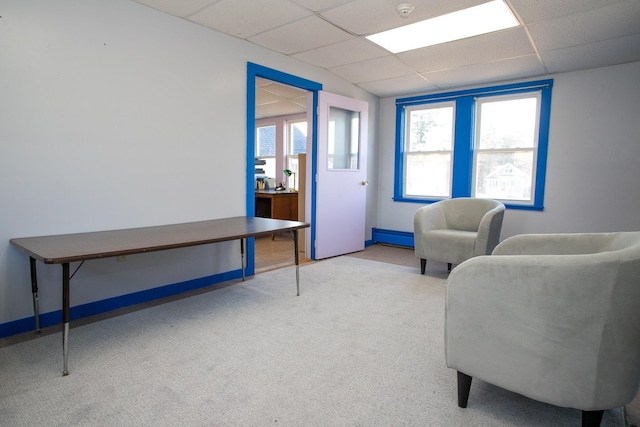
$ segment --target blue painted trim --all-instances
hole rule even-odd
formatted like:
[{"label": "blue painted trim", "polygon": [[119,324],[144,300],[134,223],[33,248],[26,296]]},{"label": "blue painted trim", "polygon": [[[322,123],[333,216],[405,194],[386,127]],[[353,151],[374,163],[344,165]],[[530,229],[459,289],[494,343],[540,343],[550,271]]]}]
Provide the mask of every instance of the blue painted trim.
[{"label": "blue painted trim", "polygon": [[372,239],[370,240],[365,240],[365,248],[373,245],[374,243],[375,245],[375,241]]},{"label": "blue painted trim", "polygon": [[453,165],[452,178],[452,187],[451,198],[468,196],[472,187],[473,157],[474,139],[473,125],[475,121],[474,98],[467,97],[456,100],[454,124],[455,128],[454,135]]},{"label": "blue painted trim", "polygon": [[[283,72],[257,64],[256,63],[248,62],[247,64],[248,74],[254,77],[260,77],[307,90],[314,91],[322,90],[322,84],[314,81]],[[255,108],[255,103],[251,105]],[[253,83],[255,87],[255,81]]]},{"label": "blue painted trim", "polygon": [[[255,191],[254,187],[255,177],[255,79],[257,70],[248,63],[247,68],[246,110],[246,137],[247,141],[246,158],[246,170],[245,174],[246,184],[246,195],[245,200],[246,211],[245,216],[250,217],[255,217]],[[247,246],[245,249],[246,259],[245,274],[251,276],[255,274],[255,238],[247,239]]]},{"label": "blue painted trim", "polygon": [[534,81],[494,86],[471,89],[428,95],[422,95],[397,99],[396,104],[408,105],[421,104],[428,102],[437,102],[454,100],[461,97],[472,96],[492,96],[517,93],[528,92],[538,89],[549,88],[553,85],[553,79]]},{"label": "blue painted trim", "polygon": [[[246,196],[246,216],[255,216],[255,201],[253,184],[254,178],[255,141],[255,78],[260,77],[306,90],[311,91],[313,95],[312,128],[312,177],[316,177],[317,141],[317,119],[318,91],[322,90],[322,84],[260,65],[248,61],[247,66],[247,99],[246,112],[247,120],[246,124],[247,146]],[[311,189],[311,242],[315,241],[316,184],[313,178]],[[254,253],[254,239],[250,239],[251,241],[247,246],[247,275],[253,275],[255,270]],[[311,244],[311,258],[315,260],[315,246]]]},{"label": "blue painted trim", "polygon": [[550,82],[549,86],[541,90],[541,104],[539,130],[538,143],[537,170],[535,188],[534,205],[533,207],[539,210],[543,210],[544,204],[544,195],[546,178],[547,160],[548,150],[551,109],[552,84]]},{"label": "blue painted trim", "polygon": [[[504,203],[507,209],[518,210],[543,211],[543,207],[541,207],[530,205],[520,205],[514,204]],[[439,201],[443,199],[427,199],[407,198],[399,200],[394,199],[394,201],[399,201],[405,203],[410,203],[421,204],[425,205],[434,203]]]},{"label": "blue painted trim", "polygon": [[382,243],[413,248],[414,246],[414,235],[412,232],[408,232],[384,229],[374,228],[372,230],[372,240],[376,243]]},{"label": "blue painted trim", "polygon": [[405,107],[402,105],[396,105],[396,133],[395,156],[394,185],[394,200],[403,200],[403,175],[404,167],[405,135]]},{"label": "blue painted trim", "polygon": [[315,260],[316,256],[315,252],[316,250],[314,242],[316,241],[316,211],[317,213],[316,205],[317,183],[316,181],[318,162],[316,161],[318,153],[318,111],[319,91],[315,90],[313,92],[313,108],[312,139],[312,162],[311,160],[312,168],[311,175],[312,179],[311,186],[311,208],[310,251],[310,258]]},{"label": "blue painted trim", "polygon": [[452,101],[456,101],[456,115],[454,143],[452,197],[465,197],[471,195],[473,178],[473,152],[475,109],[475,98],[525,93],[537,91],[541,91],[540,117],[536,166],[536,177],[534,198],[532,204],[520,204],[503,201],[508,209],[540,211],[544,210],[544,195],[546,176],[551,100],[553,79],[543,80],[472,89],[429,95],[424,95],[396,99],[396,152],[394,178],[394,201],[398,202],[421,203],[426,204],[438,201],[433,199],[409,198],[403,197],[404,166],[403,161],[404,147],[405,107],[413,105]]},{"label": "blue painted trim", "polygon": [[[231,271],[159,287],[76,306],[70,308],[70,319],[73,320],[107,312],[121,308],[147,302],[193,290],[212,286],[242,277],[242,273],[239,269]],[[34,316],[0,324],[0,338],[35,330],[35,320]],[[61,323],[62,315],[61,310],[40,314],[40,327],[44,328]]]}]

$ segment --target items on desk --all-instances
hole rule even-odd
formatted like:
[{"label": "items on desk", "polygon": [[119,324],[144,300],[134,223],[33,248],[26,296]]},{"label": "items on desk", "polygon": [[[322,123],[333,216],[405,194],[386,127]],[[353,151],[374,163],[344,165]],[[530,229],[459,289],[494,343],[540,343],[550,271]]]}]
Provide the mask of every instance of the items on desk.
[{"label": "items on desk", "polygon": [[254,187],[258,190],[269,190],[270,187],[268,178],[264,177],[259,177],[257,178],[256,179],[256,187]]},{"label": "items on desk", "polygon": [[293,174],[293,187],[289,190],[293,192],[298,190],[295,189],[297,188],[296,181],[296,176],[295,172],[294,172],[289,169],[284,169],[283,171],[284,175],[288,178],[280,185],[282,186],[282,190],[285,190],[287,185],[287,181]]}]

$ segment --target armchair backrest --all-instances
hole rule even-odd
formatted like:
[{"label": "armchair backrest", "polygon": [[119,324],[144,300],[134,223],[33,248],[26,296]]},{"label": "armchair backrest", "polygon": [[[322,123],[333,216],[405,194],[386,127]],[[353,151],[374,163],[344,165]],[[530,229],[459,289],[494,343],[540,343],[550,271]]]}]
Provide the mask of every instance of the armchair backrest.
[{"label": "armchair backrest", "polygon": [[494,209],[500,209],[504,210],[504,205],[497,201],[489,199],[469,198],[454,198],[440,202],[444,211],[445,220],[448,228],[464,231],[478,231],[481,223],[486,214]]}]

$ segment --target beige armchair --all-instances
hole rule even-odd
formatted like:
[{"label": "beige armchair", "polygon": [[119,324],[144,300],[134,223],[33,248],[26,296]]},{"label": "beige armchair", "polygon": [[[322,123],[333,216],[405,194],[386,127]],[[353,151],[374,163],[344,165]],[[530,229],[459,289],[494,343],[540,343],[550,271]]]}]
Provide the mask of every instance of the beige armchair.
[{"label": "beige armchair", "polygon": [[499,241],[505,208],[504,204],[494,200],[474,198],[456,198],[441,201],[419,208],[414,217],[414,240],[415,254],[421,261],[421,274],[424,274],[427,260],[446,262],[450,272],[452,264],[457,264],[476,256],[490,254]]},{"label": "beige armchair", "polygon": [[476,257],[461,264],[449,275],[446,298],[445,331],[446,366],[458,371],[458,405],[463,408],[467,406],[472,377],[542,402],[582,410],[583,425],[599,426],[604,410],[626,405],[637,395],[640,383],[640,232],[621,232],[617,233],[522,235],[508,238],[496,247],[491,256]]}]

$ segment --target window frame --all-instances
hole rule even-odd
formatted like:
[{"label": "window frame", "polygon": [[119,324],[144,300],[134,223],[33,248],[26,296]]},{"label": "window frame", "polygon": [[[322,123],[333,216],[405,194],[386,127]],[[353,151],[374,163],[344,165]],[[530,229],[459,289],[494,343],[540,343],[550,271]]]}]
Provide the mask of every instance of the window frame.
[{"label": "window frame", "polygon": [[[306,113],[300,113],[294,114],[270,117],[261,119],[256,119],[254,129],[254,153],[256,153],[256,158],[275,159],[275,165],[274,178],[276,184],[285,181],[293,183],[294,177],[286,177],[282,171],[285,169],[291,169],[289,162],[291,158],[298,159],[298,155],[290,155],[290,123],[306,122],[308,119]],[[275,126],[276,150],[275,156],[258,156],[258,128],[267,126]],[[309,147],[305,147],[307,152]]]},{"label": "window frame", "polygon": [[[277,125],[277,121],[271,121],[270,119],[266,119],[266,120],[260,123],[256,124],[255,129],[255,156],[258,157],[277,158],[277,130],[278,132]],[[266,128],[268,127],[273,127],[275,130],[275,145],[276,153],[272,156],[259,155],[259,148],[258,146],[260,142],[259,133],[259,128]]]},{"label": "window frame", "polygon": [[[304,125],[307,129],[307,140],[308,138],[308,121],[306,115],[302,118],[300,115],[296,115],[291,118],[285,120],[286,132],[285,161],[284,159],[285,168],[291,170],[295,174],[299,174],[299,159],[298,154],[306,154],[307,150],[306,144],[304,153],[293,153],[294,149],[294,142],[293,127],[298,124],[304,123]],[[297,180],[294,175],[287,178],[287,188],[292,188],[298,190],[299,177]]]},{"label": "window frame", "polygon": [[[254,147],[255,157],[256,159],[273,160],[274,174],[277,169],[278,153],[278,125],[277,121],[270,118],[266,119],[257,120],[255,126]],[[259,129],[267,127],[274,127],[275,131],[275,143],[274,141],[275,154],[271,156],[264,155],[260,155],[258,147],[260,141],[259,134]],[[269,172],[268,168],[265,168],[265,177],[267,177]]]},{"label": "window frame", "polygon": [[540,92],[539,118],[537,132],[537,152],[534,152],[534,187],[531,202],[522,203],[512,200],[500,200],[510,209],[533,210],[544,211],[544,190],[545,186],[551,99],[553,79],[543,80],[471,89],[396,99],[396,150],[394,177],[394,192],[393,201],[398,202],[421,203],[431,203],[446,199],[446,197],[425,197],[405,196],[405,145],[407,117],[406,118],[407,107],[417,106],[450,101],[455,102],[454,117],[453,167],[451,187],[451,198],[462,197],[472,197],[474,190],[473,183],[475,155],[474,143],[476,135],[475,119],[477,98],[501,97],[505,95],[519,95],[536,92]]},{"label": "window frame", "polygon": [[[451,145],[450,149],[446,150],[420,150],[410,151],[406,148],[411,145],[409,139],[412,132],[409,122],[405,127],[404,134],[403,169],[407,170],[408,157],[421,153],[434,154],[441,153],[450,155],[449,175],[453,178],[453,157],[454,151],[455,129],[454,125],[455,121],[455,113],[456,107],[455,102],[449,101],[435,101],[422,104],[418,104],[409,106],[405,109],[405,113],[409,113],[409,118],[412,111],[430,109],[436,109],[450,107],[452,108],[452,114]],[[415,198],[407,192],[407,188],[403,185],[402,190],[403,197],[406,199],[410,199]],[[441,196],[431,195],[433,196],[416,196],[419,198],[437,198]],[[450,181],[449,184],[449,198],[451,195],[452,189]]]},{"label": "window frame", "polygon": [[[493,102],[497,102],[528,99],[535,99],[538,106],[542,105],[542,95],[540,91],[530,91],[532,92],[513,94],[503,94],[488,96],[478,96],[475,105],[474,147],[473,156],[473,162],[474,168],[478,163],[479,154],[490,153],[513,153],[517,152],[521,153],[530,152],[532,156],[532,172],[530,184],[531,188],[535,193],[536,184],[535,179],[536,177],[539,140],[539,133],[534,129],[539,129],[541,107],[536,108],[534,120],[534,128],[533,143],[531,147],[495,148],[480,148],[479,143],[482,117],[481,112],[481,105]],[[495,199],[506,203],[529,206],[535,202],[533,193],[531,202],[520,199]],[[472,175],[472,182],[471,193],[472,197],[477,197],[476,192],[478,185],[477,180],[478,170],[474,169]]]}]

